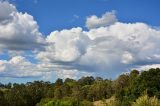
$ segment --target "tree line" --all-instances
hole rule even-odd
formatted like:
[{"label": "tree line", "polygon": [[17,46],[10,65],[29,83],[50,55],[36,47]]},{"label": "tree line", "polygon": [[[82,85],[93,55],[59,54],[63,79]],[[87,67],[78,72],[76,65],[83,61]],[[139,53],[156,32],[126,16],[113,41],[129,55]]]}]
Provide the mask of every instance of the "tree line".
[{"label": "tree line", "polygon": [[[133,70],[129,73],[121,74],[118,78],[114,80],[108,79],[104,79],[100,77],[95,78],[91,76],[83,77],[78,80],[76,80],[68,78],[64,80],[60,79],[61,78],[57,79],[54,83],[49,82],[39,81],[29,82],[25,84],[21,84],[15,83],[13,84],[9,83],[5,85],[1,83],[0,84],[0,106],[93,106],[93,102],[95,101],[102,100],[106,106],[160,106],[160,101],[159,103],[160,95],[160,70],[159,68],[153,69],[153,68],[146,71],[139,72],[138,70]],[[106,101],[110,100],[110,102]]]}]

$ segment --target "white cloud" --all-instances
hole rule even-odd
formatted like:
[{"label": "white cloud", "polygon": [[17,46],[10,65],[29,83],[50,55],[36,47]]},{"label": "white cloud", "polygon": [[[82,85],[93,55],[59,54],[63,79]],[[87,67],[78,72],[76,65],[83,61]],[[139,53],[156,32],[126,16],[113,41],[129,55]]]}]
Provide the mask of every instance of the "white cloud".
[{"label": "white cloud", "polygon": [[17,50],[32,50],[40,47],[45,43],[41,33],[38,31],[38,27],[37,23],[33,18],[32,16],[26,13],[22,13],[17,11],[15,6],[5,1],[4,2],[0,1],[0,49]]},{"label": "white cloud", "polygon": [[96,69],[99,66],[100,69],[97,69],[98,70],[102,69],[104,67],[105,70],[110,70],[115,71],[120,69],[117,68],[122,68],[122,70],[142,64],[146,64],[155,63],[159,61],[159,58],[155,58],[155,54],[160,54],[159,44],[160,44],[158,40],[160,39],[160,31],[153,28],[143,23],[122,23],[118,22],[113,25],[107,26],[109,27],[104,27],[93,29],[88,32],[84,32],[93,40],[93,43],[89,49],[88,47],[88,51],[84,56],[81,63],[85,65],[88,64],[94,64],[92,66],[96,65]]},{"label": "white cloud", "polygon": [[[8,9],[6,13],[1,13],[0,9],[0,16],[4,16],[0,20],[0,48],[7,49],[12,58],[9,60],[0,60],[0,76],[19,77],[35,77],[50,78],[54,71],[58,77],[67,78],[65,77],[73,78],[77,78],[84,75],[100,75],[114,78],[116,74],[135,67],[142,69],[146,67],[157,66],[159,67],[160,61],[160,47],[159,49],[160,41],[160,30],[152,27],[144,23],[126,23],[118,22],[114,11],[105,13],[102,17],[92,16],[87,18],[86,26],[90,28],[89,31],[85,31],[80,27],[68,29],[63,29],[60,31],[54,31],[43,40],[42,35],[38,30],[38,26],[36,22],[30,14],[18,12],[15,7],[7,2],[0,2],[3,7]],[[15,55],[21,55],[21,50],[32,50],[40,47],[38,46],[46,42],[45,49],[38,52],[34,52],[35,58],[37,59],[37,63],[30,62],[24,57]],[[12,54],[11,49],[16,53]]]},{"label": "white cloud", "polygon": [[144,65],[135,67],[135,69],[142,71],[151,69],[152,68],[160,68],[160,64],[150,64],[148,65]]},{"label": "white cloud", "polygon": [[84,34],[83,33],[81,28],[72,28],[71,30],[67,30],[57,31],[52,32],[46,39],[47,42],[51,44],[46,48],[47,52],[40,52],[37,57],[37,58],[45,60],[56,61],[70,62],[74,61],[79,58],[80,58],[80,56],[84,54],[87,51],[85,51],[90,41],[88,37]]},{"label": "white cloud", "polygon": [[116,19],[115,11],[110,11],[112,12],[106,12],[106,13],[101,16],[103,17],[98,17],[95,15],[93,15],[89,17],[87,17],[86,22],[86,27],[89,29],[95,28],[108,26],[114,24],[116,21],[117,23],[117,17]]},{"label": "white cloud", "polygon": [[16,12],[16,10],[15,6],[12,6],[14,5],[7,3],[9,2],[1,2],[0,0],[0,22],[1,24],[5,24],[7,22],[12,18],[11,14],[13,13],[11,12]]},{"label": "white cloud", "polygon": [[50,80],[54,77],[51,75],[58,75],[56,76],[64,79],[67,78],[72,78],[76,79],[81,77],[79,76],[88,76],[95,75],[92,73],[84,72],[76,70],[58,70],[60,69],[55,70],[53,69],[56,69],[56,66],[52,64],[36,64],[32,63],[25,58],[25,57],[20,56],[16,56],[14,57],[7,61],[8,60],[0,60],[0,76],[2,77],[19,78],[28,78],[35,77],[40,78],[44,80]]},{"label": "white cloud", "polygon": [[132,56],[133,55],[127,52],[126,52],[122,55],[122,59],[121,62],[125,64],[132,63],[130,62],[134,61],[134,57]]},{"label": "white cloud", "polygon": [[[0,60],[0,73],[1,71],[0,76],[3,77],[43,77],[47,75],[50,75],[47,73],[51,73],[47,71],[46,72],[43,68],[39,68],[37,64],[34,64],[29,61],[24,57],[20,56],[16,56],[14,57],[7,61],[8,60]],[[40,70],[42,69],[45,71]]]},{"label": "white cloud", "polygon": [[84,31],[80,28],[74,28],[69,30],[55,31],[50,34],[46,39],[49,44],[45,51],[40,52],[37,57],[42,63],[44,62],[52,64],[56,64],[57,66],[54,70],[76,70],[84,72],[105,73],[120,73],[125,70],[131,69],[134,67],[141,65],[145,65],[159,62],[160,58],[156,58],[160,55],[159,43],[160,35],[160,31],[151,27],[146,24],[142,23],[124,23],[118,22],[109,26],[92,29],[88,31]]},{"label": "white cloud", "polygon": [[76,70],[61,70],[57,71],[58,78],[59,77],[64,79],[69,78],[77,79],[80,78],[82,76],[91,76],[95,75],[92,73],[84,72]]},{"label": "white cloud", "polygon": [[25,58],[25,57],[20,56],[16,56],[14,57],[7,61],[8,60],[0,60],[0,77],[7,78],[39,78],[45,80],[49,80],[53,79],[53,75],[55,75],[54,72],[50,71],[47,70],[49,69],[44,67],[40,64],[36,64],[32,63]]}]

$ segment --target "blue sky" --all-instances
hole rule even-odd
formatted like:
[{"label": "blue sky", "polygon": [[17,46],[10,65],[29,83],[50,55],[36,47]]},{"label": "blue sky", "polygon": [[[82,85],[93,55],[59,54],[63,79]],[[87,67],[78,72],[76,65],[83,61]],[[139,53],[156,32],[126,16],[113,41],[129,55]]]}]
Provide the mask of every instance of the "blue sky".
[{"label": "blue sky", "polygon": [[[44,33],[45,34],[49,34],[51,31],[59,29],[58,30],[66,28],[71,28],[77,26],[85,27],[85,21],[86,17],[94,14],[95,15],[100,16],[107,11],[109,11],[116,10],[118,19],[122,22],[144,22],[150,25],[155,26],[159,26],[160,24],[159,20],[160,18],[160,12],[159,14],[160,6],[159,8],[160,1],[158,0],[66,0],[18,0],[14,0],[13,4],[14,3],[19,11],[26,12],[32,15],[38,23],[40,27],[40,31]],[[77,19],[75,15],[80,17]]]},{"label": "blue sky", "polygon": [[82,76],[100,76],[104,78],[110,78],[115,79],[118,75],[129,71],[133,69],[144,70],[151,68],[160,67],[160,51],[159,47],[160,33],[160,13],[159,0],[8,0],[0,0],[0,79],[2,83],[15,82],[21,83],[29,81],[38,80],[53,81],[59,77],[64,79],[68,77],[76,79]]}]

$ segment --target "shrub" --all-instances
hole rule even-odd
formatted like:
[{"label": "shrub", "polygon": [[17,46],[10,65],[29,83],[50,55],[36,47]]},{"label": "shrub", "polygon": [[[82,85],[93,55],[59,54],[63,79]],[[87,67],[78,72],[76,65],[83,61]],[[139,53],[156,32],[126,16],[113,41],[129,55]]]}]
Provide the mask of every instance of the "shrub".
[{"label": "shrub", "polygon": [[89,101],[85,100],[80,102],[80,106],[93,106],[93,103]]},{"label": "shrub", "polygon": [[160,106],[160,102],[155,96],[153,97],[149,97],[149,96],[145,94],[145,95],[142,96],[137,99],[135,103],[134,101],[132,104],[132,106]]}]

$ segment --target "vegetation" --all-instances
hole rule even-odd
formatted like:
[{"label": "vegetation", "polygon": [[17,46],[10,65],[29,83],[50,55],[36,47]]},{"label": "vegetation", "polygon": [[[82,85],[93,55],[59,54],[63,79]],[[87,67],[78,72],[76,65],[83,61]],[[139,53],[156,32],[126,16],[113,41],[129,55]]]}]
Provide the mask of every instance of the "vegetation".
[{"label": "vegetation", "polygon": [[130,73],[120,75],[116,80],[112,80],[104,79],[100,77],[95,78],[91,76],[86,77],[82,77],[82,78],[78,80],[70,79],[68,78],[63,81],[62,79],[57,79],[55,83],[40,81],[29,82],[25,84],[15,84],[17,83],[12,84],[10,83],[5,85],[0,83],[0,106],[91,106],[95,105],[99,103],[102,106],[160,106],[160,69],[158,68],[156,69],[150,69],[146,71],[140,72],[136,70],[131,71]]},{"label": "vegetation", "polygon": [[133,102],[132,106],[160,106],[160,102],[155,96],[153,97],[148,97],[147,93],[146,95],[144,95],[140,97],[135,101],[137,102]]}]

